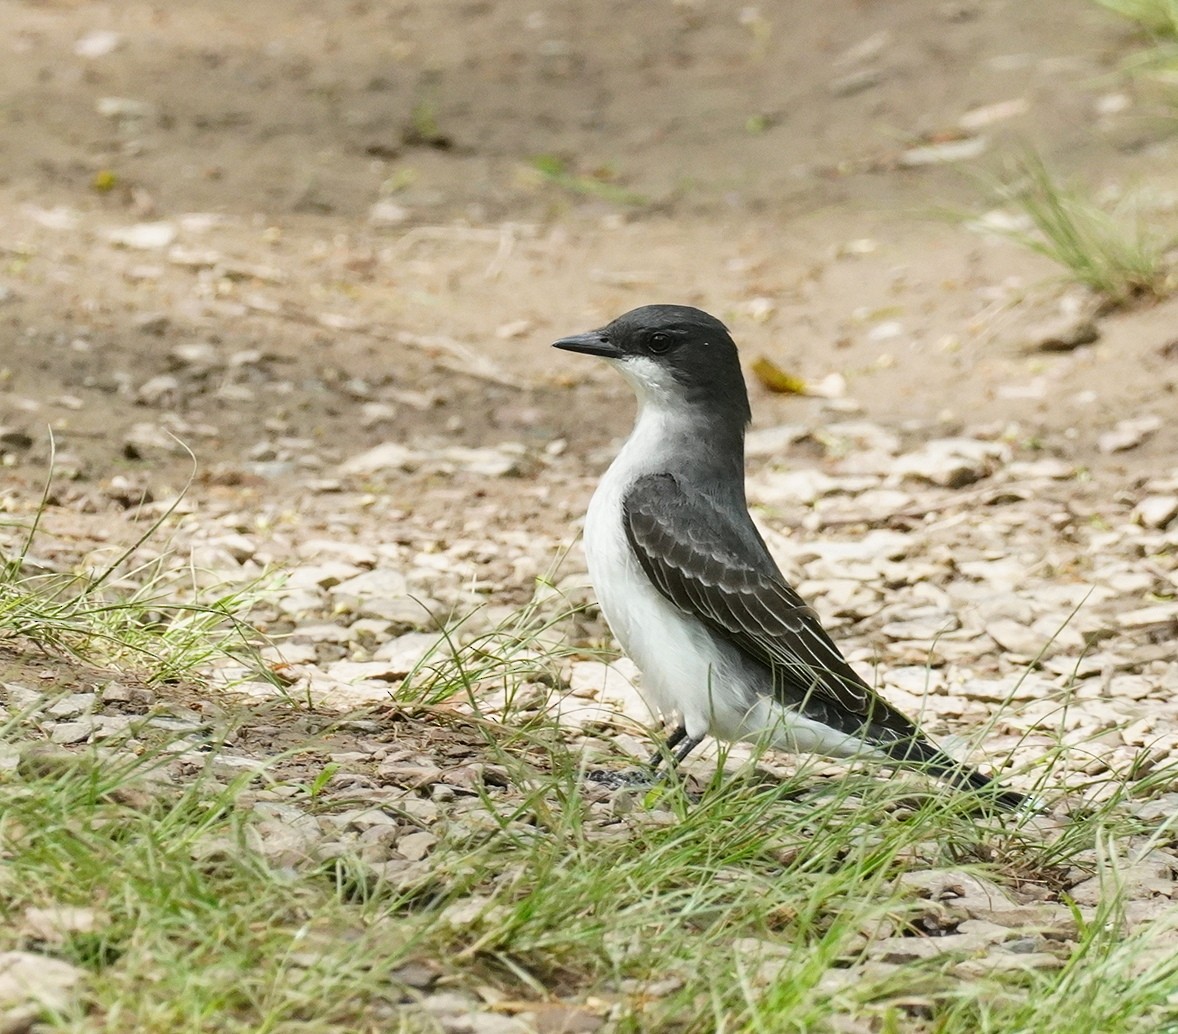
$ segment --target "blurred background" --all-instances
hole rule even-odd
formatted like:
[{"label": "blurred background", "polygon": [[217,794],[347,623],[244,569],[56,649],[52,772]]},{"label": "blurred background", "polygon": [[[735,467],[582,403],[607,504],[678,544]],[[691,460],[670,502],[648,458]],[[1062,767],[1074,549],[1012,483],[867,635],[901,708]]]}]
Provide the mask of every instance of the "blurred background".
[{"label": "blurred background", "polygon": [[[529,450],[568,440],[579,457],[624,433],[631,401],[600,369],[547,351],[547,342],[652,300],[696,303],[723,317],[757,371],[754,406],[762,425],[856,411],[888,424],[916,421],[949,432],[969,421],[1013,422],[1077,456],[1142,405],[1169,406],[1178,361],[1171,287],[1178,129],[1170,6],[1145,0],[975,0],[732,4],[694,0],[649,3],[523,0],[370,3],[349,1],[166,4],[4,0],[0,71],[0,416],[10,468],[43,471],[53,426],[61,467],[86,478],[172,479],[189,464],[172,433],[201,457],[203,476],[228,480],[320,470],[390,438],[422,448],[510,442]],[[1133,462],[1174,454],[1166,426],[1134,451]],[[774,393],[798,381],[819,398]]]}]

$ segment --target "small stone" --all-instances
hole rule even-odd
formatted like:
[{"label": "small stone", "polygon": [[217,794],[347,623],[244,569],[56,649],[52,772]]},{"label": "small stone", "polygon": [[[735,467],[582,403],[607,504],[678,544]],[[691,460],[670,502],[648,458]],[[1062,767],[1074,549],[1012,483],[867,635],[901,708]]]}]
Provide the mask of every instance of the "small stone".
[{"label": "small stone", "polygon": [[87,741],[94,731],[97,723],[91,718],[84,720],[60,723],[52,727],[50,735],[50,742],[60,745],[69,745]]},{"label": "small stone", "polygon": [[979,157],[987,150],[988,140],[984,135],[939,143],[932,143],[911,148],[901,153],[897,162],[901,167],[912,168],[964,161]]},{"label": "small stone", "polygon": [[139,332],[155,336],[162,336],[171,325],[171,319],[166,313],[150,312],[141,314],[134,319],[133,325]]},{"label": "small stone", "polygon": [[1028,346],[1041,351],[1054,352],[1066,352],[1097,341],[1100,335],[1099,327],[1089,314],[1063,314],[1041,323],[1028,329],[1025,336]]},{"label": "small stone", "polygon": [[190,269],[210,269],[218,265],[223,259],[222,254],[216,250],[185,247],[181,245],[175,245],[168,251],[168,260],[171,264]]},{"label": "small stone", "polygon": [[1121,113],[1132,106],[1132,98],[1128,94],[1121,92],[1103,94],[1097,98],[1093,105],[1094,111],[1099,115],[1105,117]]},{"label": "small stone", "polygon": [[398,825],[397,818],[384,809],[377,807],[371,807],[342,812],[331,816],[331,820],[342,830],[357,832],[363,832],[373,828],[392,828]]},{"label": "small stone", "polygon": [[766,458],[780,456],[788,451],[791,446],[807,437],[810,431],[805,425],[791,424],[749,431],[746,437],[746,456],[750,458]]},{"label": "small stone", "polygon": [[934,608],[924,608],[908,614],[897,620],[890,620],[881,627],[881,633],[892,639],[903,640],[912,640],[933,643],[948,632],[953,632],[961,626],[959,620],[953,612]]},{"label": "small stone", "polygon": [[1010,619],[999,619],[987,623],[986,632],[1003,649],[1025,660],[1033,659],[1049,651],[1052,644],[1051,638],[1040,635],[1034,628]]},{"label": "small stone", "polygon": [[854,67],[871,62],[885,54],[894,42],[893,34],[885,29],[876,32],[851,45],[834,57],[832,63],[834,68]]},{"label": "small stone", "polygon": [[0,448],[7,450],[25,450],[32,447],[33,442],[32,436],[21,430],[0,426]]},{"label": "small stone", "polygon": [[1030,109],[1030,102],[1025,98],[1016,98],[998,102],[971,109],[959,118],[958,125],[964,130],[973,132],[999,122],[1024,114]]},{"label": "small stone", "polygon": [[101,700],[103,704],[129,703],[135,698],[132,689],[122,683],[115,681],[111,681],[104,686],[101,692]]},{"label": "small stone", "polygon": [[85,977],[85,971],[64,961],[37,953],[21,951],[0,952],[0,1009],[7,1013],[2,1018],[5,1031],[22,1032],[30,1029],[37,1015],[44,1010],[57,1014],[65,1013],[73,1000],[75,991]]},{"label": "small stone", "polygon": [[386,471],[412,471],[420,465],[420,455],[397,442],[386,442],[355,456],[343,463],[339,469],[343,475],[360,475]]},{"label": "small stone", "polygon": [[174,346],[169,355],[174,365],[178,367],[185,367],[196,372],[207,372],[220,364],[220,356],[216,346],[208,342],[191,342]]},{"label": "small stone", "polygon": [[289,637],[290,641],[306,640],[312,644],[332,643],[336,644],[345,643],[353,638],[353,631],[360,622],[355,622],[350,629],[338,624],[328,622],[326,623],[304,624],[298,626],[292,630]]},{"label": "small stone", "polygon": [[961,909],[971,918],[1000,923],[991,914],[1017,906],[1010,896],[998,885],[979,876],[965,871],[948,869],[931,869],[906,872],[901,875],[899,881],[902,886],[931,901],[945,903]]},{"label": "small stone", "polygon": [[[100,98],[95,105],[96,111],[103,117],[118,121],[129,122],[143,120],[151,117],[155,110],[154,106],[148,102],[130,98],[108,96]],[[127,231],[114,230],[108,235],[113,242],[116,236]]]},{"label": "small stone", "polygon": [[338,605],[354,610],[368,597],[404,597],[409,587],[404,573],[384,568],[379,568],[357,575],[329,588],[329,593]]},{"label": "small stone", "polygon": [[[448,1034],[509,1034],[532,1034],[532,1028],[521,1020],[510,1016],[484,1011],[475,1011],[462,1018],[459,1023],[448,1027]],[[444,1022],[443,1027],[448,1026]]]},{"label": "small stone", "polygon": [[396,416],[398,411],[396,406],[392,403],[377,401],[369,401],[361,404],[360,410],[361,414],[361,423],[363,427],[368,428],[392,421]]},{"label": "small stone", "polygon": [[119,715],[110,716],[100,715],[90,719],[93,723],[92,738],[96,741],[103,741],[123,737],[131,733],[133,722],[129,716]]},{"label": "small stone", "polygon": [[96,703],[96,696],[92,693],[80,693],[78,694],[70,694],[55,700],[44,709],[45,714],[59,720],[73,719],[83,715],[88,715],[93,711]]},{"label": "small stone", "polygon": [[8,682],[0,685],[4,692],[4,698],[10,710],[18,712],[30,712],[40,709],[44,704],[46,699],[44,694],[20,683]]},{"label": "small stone", "polygon": [[175,239],[177,230],[174,224],[167,222],[147,222],[109,230],[106,236],[111,243],[136,250],[153,250],[168,247]]},{"label": "small stone", "polygon": [[1055,695],[1051,685],[1041,678],[1023,673],[1019,673],[995,679],[969,679],[961,685],[957,692],[970,699],[991,703],[1000,703],[1009,700],[1020,701],[1029,700],[1050,699]]},{"label": "small stone", "polygon": [[[408,628],[424,629],[440,627],[449,610],[439,602],[416,593],[412,596],[363,598],[356,606],[355,612],[363,616],[361,620],[377,620]],[[359,625],[359,620],[352,625]]]},{"label": "small stone", "polygon": [[838,98],[851,96],[872,88],[880,84],[884,78],[879,70],[871,68],[861,68],[838,77],[830,82],[828,88],[831,96]]},{"label": "small stone", "polygon": [[1150,437],[1162,426],[1162,418],[1152,415],[1146,415],[1141,417],[1129,418],[1119,421],[1112,430],[1100,435],[1097,444],[1101,452],[1112,453],[1133,449]]},{"label": "small stone", "polygon": [[315,848],[323,837],[318,825],[310,815],[302,815],[294,821],[286,817],[263,818],[250,827],[257,839],[258,850],[273,864],[282,867],[293,867],[315,856]]},{"label": "small stone", "polygon": [[151,378],[142,384],[136,392],[136,400],[147,405],[157,405],[180,391],[180,382],[176,376],[168,374],[162,374]]},{"label": "small stone", "polygon": [[1133,517],[1136,522],[1148,528],[1165,529],[1178,515],[1178,495],[1150,495],[1142,499],[1133,510]]},{"label": "small stone", "polygon": [[61,945],[72,934],[94,933],[105,919],[96,909],[85,907],[51,905],[44,907],[30,907],[25,910],[20,926],[22,935],[46,944]]},{"label": "small stone", "polygon": [[147,717],[143,723],[150,727],[162,730],[180,737],[208,732],[209,725],[195,712],[177,708],[186,713],[170,714],[155,714]]},{"label": "small stone", "polygon": [[389,975],[392,980],[409,987],[419,990],[425,990],[430,988],[437,982],[444,972],[440,966],[427,960],[410,960],[391,971]]},{"label": "small stone", "polygon": [[311,538],[299,543],[296,551],[300,557],[308,559],[318,559],[326,555],[355,565],[359,568],[373,568],[377,563],[381,555],[371,547],[358,542],[339,541],[320,538]]},{"label": "small stone", "polygon": [[1167,603],[1138,609],[1120,614],[1116,618],[1117,624],[1124,629],[1164,628],[1178,625],[1178,607],[1171,603]]},{"label": "small stone", "polygon": [[625,675],[615,669],[611,664],[601,661],[577,661],[572,664],[569,674],[568,681],[570,695],[595,700],[604,690],[607,684],[611,684],[619,679],[628,681]]},{"label": "small stone", "polygon": [[502,324],[496,328],[495,335],[498,339],[506,340],[526,336],[533,328],[533,322],[527,318],[510,321]]},{"label": "small stone", "polygon": [[786,472],[765,470],[749,480],[749,494],[754,501],[766,505],[808,505],[823,497],[838,492],[840,487],[838,480],[816,469],[799,469]]},{"label": "small stone", "polygon": [[296,617],[320,611],[324,608],[324,601],[321,595],[307,591],[295,591],[282,594],[277,601],[277,607],[282,613]]},{"label": "small stone", "polygon": [[281,284],[286,282],[287,277],[284,271],[275,267],[261,264],[243,262],[235,260],[224,260],[214,270],[214,275],[224,279],[237,282],[246,281],[259,281],[264,283]]},{"label": "small stone", "polygon": [[396,226],[406,222],[410,214],[408,209],[390,200],[384,199],[376,201],[370,208],[368,217],[370,223],[376,226]]},{"label": "small stone", "polygon": [[342,560],[328,560],[319,564],[306,564],[296,567],[287,574],[284,587],[290,589],[329,589],[362,573],[362,569],[356,565]]},{"label": "small stone", "polygon": [[[377,772],[378,777],[383,783],[412,790],[424,789],[442,781],[443,772],[439,767],[392,760],[380,763]],[[426,821],[432,821],[437,815],[437,806],[429,802],[429,810],[424,817],[408,807],[410,801],[402,802],[406,810],[416,818]]]},{"label": "small stone", "polygon": [[868,341],[877,343],[901,338],[904,334],[904,325],[898,321],[889,320],[878,323],[869,330],[866,336]]},{"label": "small stone", "polygon": [[1009,448],[1001,443],[968,438],[951,438],[930,441],[914,452],[896,458],[893,469],[895,477],[911,478],[950,488],[962,488],[994,473],[1009,457]]},{"label": "small stone", "polygon": [[508,444],[497,448],[452,446],[441,451],[440,457],[448,463],[453,463],[465,472],[486,477],[502,477],[519,474],[521,466],[521,456],[510,450]]},{"label": "small stone", "polygon": [[221,754],[213,758],[211,765],[214,774],[226,780],[235,780],[239,775],[263,773],[267,763],[258,757],[239,757],[235,754]]},{"label": "small stone", "polygon": [[171,453],[176,452],[177,444],[174,438],[169,437],[159,425],[146,421],[133,424],[124,434],[122,447],[123,457],[132,460],[142,460],[160,452]]},{"label": "small stone", "polygon": [[967,959],[955,964],[950,971],[955,975],[966,980],[978,980],[996,973],[1005,973],[1015,971],[1029,972],[1039,970],[1051,970],[1063,968],[1064,963],[1062,959],[1048,952],[1034,952],[1027,954],[1016,954],[999,950],[981,958]]},{"label": "small stone", "polygon": [[261,658],[269,664],[292,665],[312,664],[318,659],[319,650],[315,643],[309,642],[303,643],[284,642],[265,647],[260,652]]},{"label": "small stone", "polygon": [[408,633],[383,644],[373,655],[373,660],[384,662],[399,671],[402,676],[407,675],[430,658],[449,652],[447,640],[432,633]]},{"label": "small stone", "polygon": [[1034,460],[1016,460],[1008,464],[1003,472],[1008,478],[1015,481],[1042,478],[1057,480],[1065,480],[1074,477],[1078,471],[1075,464],[1053,457],[1045,457]]},{"label": "small stone", "polygon": [[426,831],[418,831],[401,836],[396,842],[396,850],[399,855],[411,861],[419,861],[425,858],[432,850],[438,841],[438,837]]},{"label": "small stone", "polygon": [[245,534],[230,534],[211,539],[208,545],[224,550],[232,559],[241,564],[253,558],[257,550],[257,544],[255,540]]},{"label": "small stone", "polygon": [[123,38],[117,31],[96,29],[86,33],[76,40],[73,48],[75,55],[88,59],[96,59],[110,54],[120,46]]}]

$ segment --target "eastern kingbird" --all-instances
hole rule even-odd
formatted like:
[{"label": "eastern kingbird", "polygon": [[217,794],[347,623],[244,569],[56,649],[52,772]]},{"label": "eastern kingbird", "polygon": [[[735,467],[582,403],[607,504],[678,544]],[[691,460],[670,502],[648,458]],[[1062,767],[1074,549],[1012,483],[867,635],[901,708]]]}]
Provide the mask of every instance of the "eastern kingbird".
[{"label": "eastern kingbird", "polygon": [[[988,787],[991,779],[949,757],[922,734],[914,723],[886,702],[849,666],[814,612],[785,580],[748,513],[745,490],[744,435],[752,414],[734,342],[722,322],[695,307],[650,304],[628,312],[600,329],[556,341],[555,347],[605,358],[625,377],[639,398],[635,427],[593,494],[584,525],[584,544],[590,575],[601,609],[618,641],[642,673],[641,693],[654,712],[679,718],[667,744],[677,764],[709,734],[728,741],[757,741],[792,752],[809,752],[836,757],[863,757],[918,767],[973,791]],[[1026,798],[991,785],[988,796],[1004,807],[1017,808]]]}]

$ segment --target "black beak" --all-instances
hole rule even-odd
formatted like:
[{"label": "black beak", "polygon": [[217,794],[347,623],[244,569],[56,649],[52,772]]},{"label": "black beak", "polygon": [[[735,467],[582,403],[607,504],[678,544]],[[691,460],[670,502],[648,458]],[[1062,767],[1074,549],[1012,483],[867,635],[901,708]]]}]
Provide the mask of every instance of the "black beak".
[{"label": "black beak", "polygon": [[609,342],[602,330],[596,330],[581,334],[563,338],[554,343],[553,347],[564,350],[608,358],[619,358],[622,354],[614,345]]}]

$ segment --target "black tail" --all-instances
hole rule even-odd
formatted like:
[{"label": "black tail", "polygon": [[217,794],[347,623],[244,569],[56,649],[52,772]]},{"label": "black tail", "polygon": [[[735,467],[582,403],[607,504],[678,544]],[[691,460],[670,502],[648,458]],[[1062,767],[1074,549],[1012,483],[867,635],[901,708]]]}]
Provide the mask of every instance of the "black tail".
[{"label": "black tail", "polygon": [[952,768],[938,770],[937,774],[951,782],[977,793],[979,800],[987,804],[992,802],[1002,809],[1014,811],[1030,806],[1032,798],[1016,791],[1003,789],[993,777],[987,776],[974,769],[951,762]]},{"label": "black tail", "polygon": [[922,770],[973,795],[980,808],[988,810],[998,809],[1014,811],[1032,804],[1031,798],[1016,791],[1002,789],[996,781],[973,768],[953,759],[929,740],[911,720],[861,683],[862,689],[867,693],[868,705],[866,720],[839,708],[822,706],[827,702],[806,697],[806,712],[826,724],[862,738],[864,746],[878,751],[903,766]]},{"label": "black tail", "polygon": [[924,770],[944,781],[976,795],[979,805],[985,808],[992,806],[1011,812],[1031,805],[1031,798],[1019,792],[1005,789],[994,779],[967,765],[957,762],[924,738],[895,739],[888,743],[876,743],[875,746],[903,765]]}]

